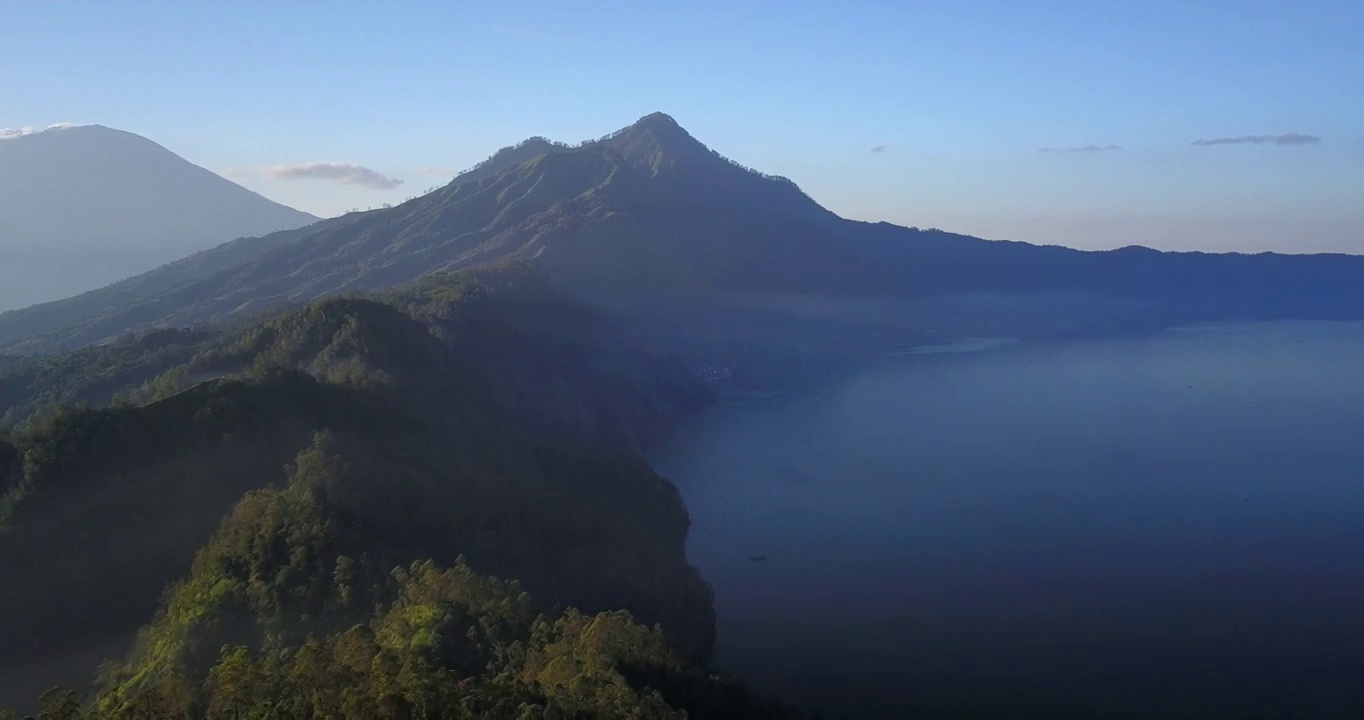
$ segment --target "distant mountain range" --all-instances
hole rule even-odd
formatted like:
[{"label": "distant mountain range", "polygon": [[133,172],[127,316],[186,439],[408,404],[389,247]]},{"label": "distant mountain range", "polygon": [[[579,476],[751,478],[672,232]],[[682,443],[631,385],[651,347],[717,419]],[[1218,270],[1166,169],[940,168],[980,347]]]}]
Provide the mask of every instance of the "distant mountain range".
[{"label": "distant mountain range", "polygon": [[236,238],[261,235],[311,224],[319,219],[271,201],[191,163],[151,141],[134,134],[96,125],[64,127],[0,140],[0,310],[21,307],[93,289]]},{"label": "distant mountain range", "polygon": [[1144,325],[1222,319],[1364,317],[1364,257],[1164,253],[1137,247],[1101,252],[985,240],[951,233],[845,220],[822,207],[791,182],[739,166],[707,148],[668,116],[657,112],[597,141],[571,146],[535,138],[505,149],[436,191],[393,208],[353,214],[286,233],[235,242],[96,292],[0,316],[0,353],[29,353],[85,345],[138,329],[219,320],[279,304],[307,302],[332,293],[392,287],[427,274],[511,259],[531,261],[567,290],[581,296],[608,297],[625,309],[640,295],[657,293],[916,300],[950,297],[1022,298],[1063,297],[1038,313],[1006,303],[994,310],[998,326],[1030,311],[1030,328],[1053,317],[1123,307],[1123,319],[1100,318],[1098,325],[1132,322]]}]

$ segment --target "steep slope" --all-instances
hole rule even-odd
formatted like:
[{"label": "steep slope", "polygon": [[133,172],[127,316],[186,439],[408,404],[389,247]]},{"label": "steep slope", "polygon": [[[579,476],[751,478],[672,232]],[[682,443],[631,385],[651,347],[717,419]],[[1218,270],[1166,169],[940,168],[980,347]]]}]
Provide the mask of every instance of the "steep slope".
[{"label": "steep slope", "polygon": [[[5,700],[14,701],[55,681],[76,682],[94,669],[89,653],[128,642],[134,629],[151,617],[162,588],[183,573],[224,515],[248,491],[287,483],[285,464],[323,430],[337,439],[353,472],[329,489],[328,506],[349,529],[362,528],[371,557],[398,565],[429,558],[450,565],[462,554],[477,571],[520,580],[548,608],[572,605],[588,612],[626,608],[646,624],[659,623],[683,657],[704,658],[714,631],[708,589],[682,554],[688,519],[675,489],[627,451],[677,414],[706,401],[706,393],[683,367],[634,349],[608,325],[565,299],[524,268],[510,267],[437,280],[378,300],[336,298],[251,326],[201,338],[189,360],[177,363],[155,353],[165,338],[149,339],[147,363],[166,370],[145,386],[135,380],[148,374],[126,355],[110,366],[103,355],[85,356],[86,367],[72,362],[68,374],[124,378],[103,385],[129,393],[115,407],[46,414],[0,442],[0,610],[13,621],[0,626]],[[34,673],[34,663],[55,669]]]},{"label": "steep slope", "polygon": [[257,237],[242,237],[177,260],[118,282],[71,297],[0,313],[0,325],[14,338],[37,336],[60,328],[96,325],[104,318],[119,315],[120,311],[164,294],[182,286],[211,277],[216,274],[254,261],[276,249],[319,231],[343,225],[361,217],[365,213],[352,213],[340,217],[316,222],[296,229],[280,231]]},{"label": "steep slope", "polygon": [[[441,190],[392,209],[376,211],[318,231],[214,276],[171,285],[185,273],[151,272],[144,280],[59,303],[0,316],[0,345],[21,353],[84,345],[131,330],[160,325],[185,325],[284,302],[303,302],[338,291],[387,287],[431,273],[513,258],[531,259],[556,276],[579,286],[588,280],[645,287],[781,287],[780,276],[802,274],[795,284],[816,287],[847,261],[828,251],[834,236],[822,230],[819,243],[804,241],[815,223],[827,225],[835,219],[792,185],[739,168],[700,145],[667,116],[650,116],[621,132],[575,149],[536,140],[505,150]],[[521,156],[546,151],[518,164]]]},{"label": "steep slope", "polygon": [[321,230],[233,268],[152,295],[142,294],[94,313],[61,315],[61,323],[37,322],[29,315],[0,316],[0,353],[32,353],[102,341],[128,331],[158,326],[185,326],[346,291],[385,288],[432,273],[510,259],[530,260],[570,291],[616,309],[631,309],[645,294],[686,293],[716,296],[908,299],[930,307],[929,299],[959,296],[989,297],[996,308],[979,323],[1060,331],[1064,328],[1110,329],[1218,319],[1364,317],[1364,257],[1160,253],[1143,249],[1091,252],[980,239],[937,231],[849,221],[826,211],[791,182],[737,166],[695,140],[670,117],[656,113],[601,139],[572,148],[538,139],[501,151],[447,187],[394,208],[376,211]]},{"label": "steep slope", "polygon": [[[439,337],[452,339],[446,351],[476,372],[491,400],[522,422],[532,425],[554,422],[553,433],[591,431],[577,440],[593,444],[606,438],[643,441],[673,415],[696,405],[705,394],[679,363],[635,350],[632,340],[602,318],[572,302],[525,265],[510,264],[424,278],[420,284],[375,296],[428,325]],[[183,330],[159,330],[68,353],[13,360],[0,370],[0,426],[20,424],[63,405],[105,406],[120,399],[136,400],[185,383],[248,369],[251,355],[266,351],[280,319],[267,317],[258,323],[229,327],[199,327]],[[531,340],[551,354],[517,353]],[[688,407],[670,408],[668,398],[693,398]],[[566,410],[563,417],[546,411],[545,398],[561,401],[549,406]],[[576,393],[575,405],[568,405],[564,392]],[[641,375],[642,368],[658,371]]]},{"label": "steep slope", "polygon": [[570,152],[573,148],[567,144],[551,141],[543,137],[535,136],[514,145],[502,148],[488,158],[460,174],[454,179],[453,184],[461,184],[489,179],[544,154]]},{"label": "steep slope", "polygon": [[[356,481],[357,470],[335,437],[324,433],[299,455],[287,487],[253,492],[241,501],[195,561],[191,577],[169,595],[155,622],[144,629],[127,663],[107,669],[89,717],[249,716],[406,718],[417,717],[782,717],[783,708],[748,699],[740,686],[708,675],[676,654],[661,632],[644,627],[623,611],[584,615],[571,608],[545,617],[537,614],[538,603],[516,584],[476,575],[461,559],[449,571],[428,560],[395,567],[386,556],[383,539],[348,514],[334,496]],[[70,696],[48,692],[44,704],[71,703]]]},{"label": "steep slope", "polygon": [[63,297],[106,284],[239,237],[257,236],[314,223],[317,218],[268,200],[202,168],[137,135],[96,125],[60,128],[0,141],[0,273],[0,310]]},{"label": "steep slope", "polygon": [[55,346],[78,346],[132,329],[159,324],[192,323],[286,302],[305,302],[339,291],[390,287],[435,272],[533,254],[526,246],[529,230],[555,214],[563,198],[599,198],[623,191],[643,179],[610,150],[599,148],[587,152],[541,156],[488,180],[454,185],[391,209],[363,214],[342,225],[319,231],[269,252],[256,260],[91,317],[87,315],[80,323],[26,338],[33,314],[0,315],[0,334],[9,332],[24,351],[45,350]]},{"label": "steep slope", "polygon": [[663,113],[652,113],[632,125],[588,145],[610,147],[648,176],[659,180],[656,190],[670,205],[689,206],[707,211],[722,208],[760,215],[784,216],[807,222],[837,220],[836,216],[822,207],[786,178],[768,175],[743,167],[704,145],[692,136],[670,116]]}]

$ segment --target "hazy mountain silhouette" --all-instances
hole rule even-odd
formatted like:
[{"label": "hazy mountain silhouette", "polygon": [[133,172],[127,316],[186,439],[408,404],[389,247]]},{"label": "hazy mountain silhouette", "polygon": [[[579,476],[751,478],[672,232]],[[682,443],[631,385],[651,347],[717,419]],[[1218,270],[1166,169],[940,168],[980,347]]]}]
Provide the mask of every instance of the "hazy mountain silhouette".
[{"label": "hazy mountain silhouette", "polygon": [[[276,304],[307,301],[336,292],[389,287],[431,273],[510,259],[530,260],[571,292],[624,296],[663,290],[719,294],[921,299],[968,294],[1015,297],[1064,292],[1071,309],[1100,314],[1107,301],[1140,308],[1142,324],[1235,318],[1364,317],[1364,257],[1163,253],[1136,247],[1102,253],[986,240],[943,232],[845,220],[826,210],[789,181],[740,167],[701,144],[667,115],[654,114],[598,140],[571,147],[536,138],[501,151],[441,189],[393,208],[358,214],[241,249],[243,240],[215,251],[217,257],[242,260],[183,267],[173,283],[163,268],[97,300],[94,295],[0,316],[0,351],[30,352],[94,342],[132,329],[218,319]],[[1000,318],[1024,312],[1000,305]]]},{"label": "hazy mountain silhouette", "polygon": [[101,286],[238,237],[261,235],[314,223],[318,218],[275,203],[189,162],[149,140],[127,132],[95,125],[62,127],[0,141],[0,310],[63,297]]}]

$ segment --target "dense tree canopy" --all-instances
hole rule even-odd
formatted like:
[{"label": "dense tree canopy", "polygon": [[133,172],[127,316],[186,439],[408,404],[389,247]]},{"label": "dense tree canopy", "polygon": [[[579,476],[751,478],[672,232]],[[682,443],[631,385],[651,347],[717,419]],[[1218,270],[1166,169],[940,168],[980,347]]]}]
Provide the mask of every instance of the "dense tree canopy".
[{"label": "dense tree canopy", "polygon": [[748,698],[738,686],[708,675],[676,654],[660,630],[646,628],[622,610],[587,616],[571,608],[546,615],[520,585],[476,574],[460,557],[448,570],[429,560],[391,567],[393,554],[365,523],[345,520],[337,493],[362,471],[347,459],[336,437],[323,433],[298,457],[288,486],[254,492],[243,499],[196,559],[191,577],[172,591],[155,621],[143,631],[127,663],[106,667],[95,708],[100,717],[125,717],[138,711],[216,717],[683,717],[679,710],[748,715],[780,711]]},{"label": "dense tree canopy", "polygon": [[[706,401],[706,392],[679,362],[643,353],[601,319],[565,300],[523,267],[503,267],[472,275],[441,277],[385,296],[335,298],[243,325],[134,337],[108,347],[21,364],[8,373],[12,417],[29,417],[0,440],[0,612],[17,621],[0,626],[0,644],[13,651],[0,665],[97,641],[117,642],[149,618],[125,659],[103,668],[98,698],[51,692],[39,704],[55,718],[75,706],[98,717],[198,716],[291,717],[353,712],[368,717],[668,716],[689,709],[707,714],[757,711],[742,690],[703,671],[715,629],[710,591],[683,553],[689,521],[677,490],[631,451],[675,416]],[[76,688],[94,669],[87,667],[53,677]]]}]

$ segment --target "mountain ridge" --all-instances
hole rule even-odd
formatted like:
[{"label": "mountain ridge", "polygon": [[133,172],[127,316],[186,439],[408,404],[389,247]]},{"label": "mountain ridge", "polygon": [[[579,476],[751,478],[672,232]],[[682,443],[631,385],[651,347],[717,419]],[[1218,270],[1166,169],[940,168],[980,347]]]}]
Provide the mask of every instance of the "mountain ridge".
[{"label": "mountain ridge", "polygon": [[30,353],[97,342],[134,330],[220,320],[279,304],[307,302],[334,292],[388,288],[429,274],[507,260],[530,260],[571,292],[684,292],[915,299],[970,294],[1009,297],[1032,293],[1084,293],[1103,301],[1148,307],[1142,325],[1232,319],[1364,317],[1364,303],[1352,288],[1364,280],[1364,257],[1200,254],[1080,250],[979,238],[840,218],[803,193],[794,183],[739,166],[702,144],[669,116],[656,112],[601,138],[572,146],[537,138],[503,149],[440,189],[395,207],[358,214],[285,237],[269,252],[240,254],[247,261],[187,275],[172,287],[143,280],[149,290],[128,293],[113,307],[87,301],[0,316],[0,353]]},{"label": "mountain ridge", "polygon": [[[570,605],[588,613],[627,609],[647,627],[658,623],[678,657],[703,662],[715,634],[709,589],[683,552],[689,520],[676,489],[633,453],[677,415],[709,402],[709,393],[684,364],[639,349],[607,320],[563,295],[523,263],[436,277],[380,296],[334,297],[245,326],[131,337],[124,348],[91,348],[0,377],[0,404],[20,426],[0,432],[0,567],[11,581],[0,586],[0,609],[16,621],[0,628],[0,641],[13,652],[0,660],[0,697],[9,703],[59,680],[77,683],[95,668],[79,650],[88,643],[127,648],[133,630],[150,619],[154,632],[188,633],[179,617],[153,616],[163,588],[182,575],[222,522],[233,543],[271,532],[251,514],[229,523],[235,505],[291,487],[288,462],[320,432],[336,439],[330,452],[344,455],[319,498],[332,526],[357,541],[344,549],[358,565],[374,562],[379,583],[392,567],[430,559],[522,582],[545,612]],[[193,672],[226,642],[255,643],[257,624],[214,623],[244,609],[231,604],[192,621],[195,643],[137,649],[131,660],[160,672]],[[265,556],[233,556],[224,571],[272,564],[273,541],[245,548]],[[311,584],[283,572],[267,581],[301,591]],[[297,609],[261,606],[261,623]],[[342,615],[341,629],[365,621],[362,615]],[[41,660],[49,669],[26,675],[24,665]],[[99,607],[83,606],[101,585]]]}]

